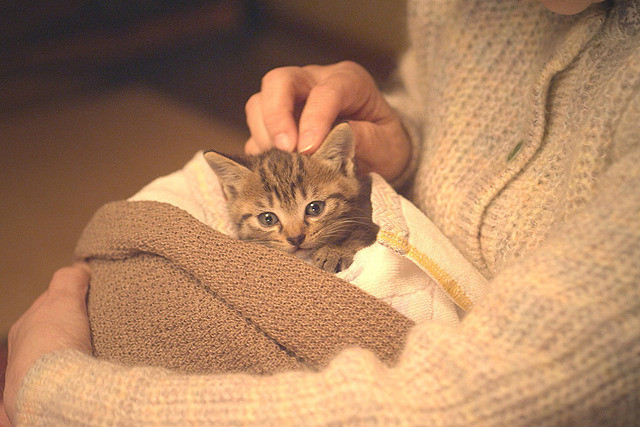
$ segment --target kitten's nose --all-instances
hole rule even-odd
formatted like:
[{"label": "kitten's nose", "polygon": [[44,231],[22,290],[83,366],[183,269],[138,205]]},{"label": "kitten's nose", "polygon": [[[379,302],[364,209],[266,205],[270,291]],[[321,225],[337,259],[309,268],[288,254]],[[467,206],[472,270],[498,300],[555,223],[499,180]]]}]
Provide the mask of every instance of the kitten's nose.
[{"label": "kitten's nose", "polygon": [[299,248],[305,239],[305,234],[300,234],[300,235],[293,237],[286,238],[289,243],[297,248]]}]

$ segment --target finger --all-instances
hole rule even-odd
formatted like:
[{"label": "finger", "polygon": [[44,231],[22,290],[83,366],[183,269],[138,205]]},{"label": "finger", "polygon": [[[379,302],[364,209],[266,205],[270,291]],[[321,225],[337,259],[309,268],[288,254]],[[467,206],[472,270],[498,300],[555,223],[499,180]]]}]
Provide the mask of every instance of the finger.
[{"label": "finger", "polygon": [[305,69],[317,82],[316,86],[310,91],[300,119],[300,135],[297,149],[302,152],[312,153],[320,146],[337,119],[344,118],[373,121],[377,120],[379,93],[375,83],[366,70],[359,65],[348,60],[328,67],[312,66],[305,67]]},{"label": "finger", "polygon": [[79,315],[86,316],[87,310],[86,301],[89,284],[90,276],[89,272],[82,268],[73,266],[63,268],[55,272],[51,280],[48,288],[44,295],[44,299],[39,309],[46,310],[53,312],[61,310],[70,315],[74,312]]},{"label": "finger", "polygon": [[82,262],[78,262],[70,267],[65,267],[55,272],[46,291],[39,295],[36,299],[21,317],[15,322],[16,326],[20,325],[22,318],[39,309],[46,300],[55,297],[62,295],[69,295],[76,300],[78,297],[85,298],[87,293],[90,279],[90,271],[88,265]]},{"label": "finger", "polygon": [[251,134],[252,146],[252,150],[251,154],[257,154],[273,147],[273,144],[264,124],[261,101],[261,93],[257,93],[250,97],[245,105],[246,121]]},{"label": "finger", "polygon": [[300,134],[297,148],[299,152],[304,153],[311,154],[316,151],[328,134],[342,108],[343,102],[342,86],[339,82],[328,80],[313,88],[310,92],[300,119]]},{"label": "finger", "polygon": [[250,155],[256,155],[260,154],[261,150],[259,146],[258,146],[253,138],[249,138],[245,144],[244,149],[245,154]]},{"label": "finger", "polygon": [[59,269],[54,274],[48,288],[47,293],[52,297],[70,297],[73,299],[79,299],[84,302],[88,289],[90,278],[90,274],[88,269],[76,266],[72,266]]},{"label": "finger", "polygon": [[285,67],[271,70],[263,77],[261,89],[261,99],[263,121],[267,132],[276,147],[286,151],[293,151],[297,145],[298,133],[295,115],[296,111],[296,104],[305,100],[314,83],[309,73],[298,67]]},{"label": "finger", "polygon": [[[14,326],[17,330],[22,322],[22,319],[27,315],[39,309],[42,304],[43,304],[47,297],[48,289],[47,289],[34,300],[29,307],[18,320],[14,324]],[[9,334],[11,336],[11,329]],[[10,328],[13,329],[15,328]]]},{"label": "finger", "polygon": [[367,174],[376,169],[374,164],[376,159],[371,157],[380,153],[376,151],[374,147],[377,145],[375,141],[376,135],[376,126],[370,122],[349,120],[349,122],[353,135],[355,146],[355,153],[356,169],[360,175]]},{"label": "finger", "polygon": [[90,279],[91,275],[91,271],[89,266],[86,262],[82,261],[76,261],[75,263],[74,261],[73,267],[75,267],[81,269],[87,274],[88,274]]},{"label": "finger", "polygon": [[7,414],[4,408],[4,405],[0,398],[0,426],[11,426],[11,424]]},{"label": "finger", "polygon": [[32,326],[49,317],[55,317],[55,321],[46,322],[46,330],[40,322],[40,333],[49,336],[52,341],[41,350],[52,351],[58,349],[71,348],[87,352],[91,350],[89,325],[88,320],[86,298],[90,280],[90,273],[88,268],[80,265],[68,266],[55,272],[51,280],[39,313],[34,313],[32,320]]},{"label": "finger", "polygon": [[349,121],[354,136],[355,146],[356,168],[361,175],[374,171],[390,181],[398,177],[404,170],[409,162],[411,147],[406,133],[399,122],[393,122],[378,124],[365,121]]}]

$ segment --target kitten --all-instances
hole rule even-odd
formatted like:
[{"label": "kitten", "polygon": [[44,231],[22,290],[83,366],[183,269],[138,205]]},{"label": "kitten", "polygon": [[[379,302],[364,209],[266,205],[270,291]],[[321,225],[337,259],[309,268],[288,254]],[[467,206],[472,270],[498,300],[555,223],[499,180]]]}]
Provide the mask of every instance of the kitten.
[{"label": "kitten", "polygon": [[253,241],[294,255],[309,262],[326,271],[338,272],[350,267],[354,255],[358,250],[370,245],[375,241],[378,228],[372,221],[370,197],[371,183],[369,178],[359,178],[355,172],[353,135],[347,123],[336,126],[318,150],[310,156],[273,149],[257,156],[229,157],[210,150],[204,153],[205,158],[218,177],[226,197],[231,220],[236,225],[238,237],[242,240]]}]

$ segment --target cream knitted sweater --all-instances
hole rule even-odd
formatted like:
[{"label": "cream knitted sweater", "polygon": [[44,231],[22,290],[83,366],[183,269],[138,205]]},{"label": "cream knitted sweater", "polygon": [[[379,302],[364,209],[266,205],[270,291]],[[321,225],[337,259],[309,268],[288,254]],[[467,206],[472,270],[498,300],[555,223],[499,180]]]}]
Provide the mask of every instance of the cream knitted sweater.
[{"label": "cream knitted sweater", "polygon": [[413,48],[402,65],[403,87],[389,97],[402,116],[415,144],[412,189],[413,200],[490,281],[490,291],[456,329],[429,323],[415,325],[398,364],[390,368],[362,349],[344,351],[324,370],[315,374],[295,372],[263,377],[240,375],[184,376],[156,368],[125,368],[71,351],[44,356],[29,372],[19,395],[18,416],[22,424],[154,423],[309,424],[327,423],[520,425],[621,423],[637,425],[640,421],[640,50],[640,0],[599,3],[576,17],[557,17],[532,0],[415,0],[409,6],[409,27]]}]

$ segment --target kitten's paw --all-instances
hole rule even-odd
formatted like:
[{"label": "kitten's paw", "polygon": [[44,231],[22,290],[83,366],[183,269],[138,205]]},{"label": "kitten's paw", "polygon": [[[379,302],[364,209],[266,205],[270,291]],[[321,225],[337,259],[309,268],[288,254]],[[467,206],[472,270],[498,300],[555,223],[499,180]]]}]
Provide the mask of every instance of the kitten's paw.
[{"label": "kitten's paw", "polygon": [[321,247],[312,255],[311,259],[313,264],[325,271],[333,273],[337,273],[347,269],[353,263],[353,253],[342,250],[338,248],[326,247]]}]

